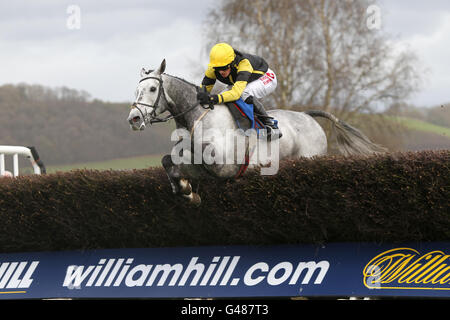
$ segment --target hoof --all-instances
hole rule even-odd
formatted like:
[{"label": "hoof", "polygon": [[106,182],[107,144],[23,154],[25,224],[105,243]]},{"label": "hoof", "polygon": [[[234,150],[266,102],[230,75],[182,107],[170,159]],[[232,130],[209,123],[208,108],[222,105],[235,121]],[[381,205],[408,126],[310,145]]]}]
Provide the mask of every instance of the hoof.
[{"label": "hoof", "polygon": [[196,193],[192,193],[192,195],[191,204],[198,207],[199,206],[201,205],[201,197]]},{"label": "hoof", "polygon": [[180,179],[179,184],[180,184],[180,188],[179,192],[184,195],[190,195],[192,192],[192,188],[188,180],[184,179]]},{"label": "hoof", "polygon": [[201,202],[201,197],[196,193],[192,192],[191,194],[187,195],[182,195],[189,201],[189,205],[190,204],[197,207],[200,206]]}]

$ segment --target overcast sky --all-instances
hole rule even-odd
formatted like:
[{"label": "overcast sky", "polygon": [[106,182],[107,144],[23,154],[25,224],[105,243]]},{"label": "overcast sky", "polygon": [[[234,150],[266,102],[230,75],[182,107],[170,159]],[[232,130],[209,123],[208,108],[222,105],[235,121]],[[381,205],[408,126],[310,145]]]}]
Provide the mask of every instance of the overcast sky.
[{"label": "overcast sky", "polygon": [[[10,1],[0,0],[0,84],[26,82],[54,87],[63,86],[87,91],[92,97],[108,101],[132,101],[141,67],[156,68],[164,58],[168,59],[166,72],[198,83],[201,79],[199,73],[206,65],[207,59],[204,53],[203,21],[211,7],[217,4],[217,0],[70,0],[20,0]],[[432,106],[449,102],[450,74],[450,0],[380,0],[382,31],[393,35],[397,46],[402,47],[406,46],[415,51],[429,72],[422,89],[410,102],[420,106]],[[80,9],[79,29],[77,23],[77,12],[70,10],[72,4]]]}]

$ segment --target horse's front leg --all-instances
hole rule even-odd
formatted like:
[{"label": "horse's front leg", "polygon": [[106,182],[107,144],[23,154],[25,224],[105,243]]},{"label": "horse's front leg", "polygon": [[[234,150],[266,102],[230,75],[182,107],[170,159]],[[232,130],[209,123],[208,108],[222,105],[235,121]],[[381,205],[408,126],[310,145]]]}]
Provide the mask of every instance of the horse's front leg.
[{"label": "horse's front leg", "polygon": [[182,164],[178,165],[173,163],[171,155],[165,155],[162,159],[162,164],[165,170],[172,188],[173,193],[176,195],[181,195],[195,205],[199,205],[201,202],[201,198],[197,193],[193,192],[192,187],[188,179],[184,178],[186,171],[191,171],[195,170],[194,165],[190,164]]},{"label": "horse's front leg", "polygon": [[165,170],[172,188],[172,190],[173,194],[177,194],[181,193],[179,182],[181,178],[181,172],[179,167],[173,163],[172,158],[171,160],[171,155],[165,155],[162,159],[161,161],[162,165]]}]

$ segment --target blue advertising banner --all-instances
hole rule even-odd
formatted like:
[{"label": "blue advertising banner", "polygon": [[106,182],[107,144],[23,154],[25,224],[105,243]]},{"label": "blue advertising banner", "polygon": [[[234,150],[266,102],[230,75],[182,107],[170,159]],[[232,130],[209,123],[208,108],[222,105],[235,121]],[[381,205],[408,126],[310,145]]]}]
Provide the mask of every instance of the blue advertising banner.
[{"label": "blue advertising banner", "polygon": [[362,297],[381,296],[450,297],[450,243],[419,243],[380,245],[365,243],[341,243],[322,245],[236,246],[118,249],[79,251],[0,254],[0,299],[67,298],[177,298],[200,297],[204,298],[225,297],[307,297],[358,296]]}]

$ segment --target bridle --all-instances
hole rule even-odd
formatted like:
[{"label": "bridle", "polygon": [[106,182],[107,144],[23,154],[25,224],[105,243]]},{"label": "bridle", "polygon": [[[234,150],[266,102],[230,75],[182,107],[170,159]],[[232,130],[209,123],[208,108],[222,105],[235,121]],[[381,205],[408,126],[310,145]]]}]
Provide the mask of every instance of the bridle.
[{"label": "bridle", "polygon": [[[198,101],[193,105],[189,107],[181,113],[175,115],[171,115],[162,119],[157,117],[156,112],[162,95],[167,103],[167,98],[165,92],[162,78],[152,76],[148,76],[141,79],[139,82],[140,83],[146,80],[153,79],[158,81],[159,85],[157,97],[153,105],[148,104],[136,101],[130,106],[137,109],[140,113],[143,119],[144,123],[149,122],[150,124],[162,122],[166,122],[172,119],[177,118],[191,111],[199,105]],[[139,106],[140,105],[153,108],[152,112],[149,114],[145,108],[145,115]],[[214,105],[209,105],[206,107],[202,105],[203,109],[214,109]],[[201,89],[197,86],[195,86],[198,92]]]},{"label": "bridle", "polygon": [[[164,122],[170,120],[169,118],[165,119],[161,119],[157,117],[156,112],[156,110],[158,107],[161,96],[163,95],[167,102],[167,100],[163,86],[163,82],[162,78],[150,76],[149,77],[145,77],[140,80],[139,83],[140,83],[146,80],[151,79],[157,80],[159,82],[158,93],[157,97],[153,105],[152,105],[137,101],[132,104],[132,107],[136,108],[140,113],[143,119],[144,123],[146,122],[150,122],[150,124],[154,123],[155,122]],[[145,110],[145,115],[144,113],[140,107],[138,106],[141,106],[139,105],[153,108],[152,112],[149,115],[146,109]]]}]

